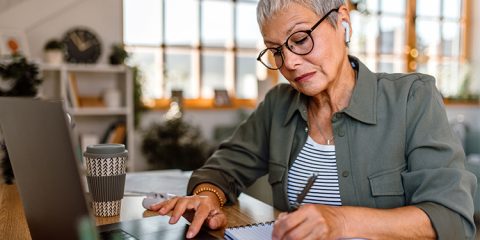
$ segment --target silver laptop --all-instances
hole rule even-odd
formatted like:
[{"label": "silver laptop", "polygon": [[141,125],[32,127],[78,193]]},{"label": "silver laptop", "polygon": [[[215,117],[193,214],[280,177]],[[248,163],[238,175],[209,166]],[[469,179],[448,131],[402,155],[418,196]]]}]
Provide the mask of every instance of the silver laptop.
[{"label": "silver laptop", "polygon": [[[23,98],[0,97],[0,126],[7,148],[15,176],[15,180],[22,200],[29,229],[33,239],[79,239],[78,226],[81,219],[86,217],[92,219],[89,204],[86,199],[79,171],[81,152],[73,138],[68,118],[61,101],[46,101]],[[157,216],[141,219],[100,226],[98,230],[99,236],[105,239],[119,238],[130,239],[185,239],[188,225],[184,224],[168,225],[168,217]],[[216,239],[205,231],[201,231],[197,239]]]}]

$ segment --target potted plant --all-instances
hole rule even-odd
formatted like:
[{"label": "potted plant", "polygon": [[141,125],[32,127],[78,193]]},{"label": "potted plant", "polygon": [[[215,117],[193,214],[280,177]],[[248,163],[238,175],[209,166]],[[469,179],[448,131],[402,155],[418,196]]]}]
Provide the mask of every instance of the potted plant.
[{"label": "potted plant", "polygon": [[56,39],[51,39],[45,44],[44,49],[44,55],[45,61],[46,63],[58,65],[63,63],[64,54],[65,48],[64,43]]},{"label": "potted plant", "polygon": [[214,151],[208,142],[202,136],[200,130],[196,127],[191,125],[183,120],[183,115],[177,103],[173,102],[170,108],[165,115],[165,122],[152,124],[146,132],[143,139],[141,148],[142,152],[153,169],[180,169],[186,171],[194,170],[202,166],[208,157]]},{"label": "potted plant", "polygon": [[[5,62],[0,62],[0,97],[5,96],[11,96],[32,97],[36,96],[38,88],[42,81],[39,77],[39,71],[37,65],[29,62],[21,55],[14,55]],[[5,183],[10,184],[13,182],[14,175],[11,166],[6,146],[0,136],[0,165]]]},{"label": "potted plant", "polygon": [[127,57],[129,56],[127,51],[124,49],[124,45],[122,44],[113,44],[111,48],[111,53],[109,57],[109,60],[110,64],[115,65],[124,64]]}]

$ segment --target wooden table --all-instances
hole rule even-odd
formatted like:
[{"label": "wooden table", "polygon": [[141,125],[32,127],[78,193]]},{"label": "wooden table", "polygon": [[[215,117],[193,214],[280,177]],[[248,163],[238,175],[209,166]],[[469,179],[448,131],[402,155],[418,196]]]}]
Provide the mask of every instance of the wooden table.
[{"label": "wooden table", "polygon": [[[0,182],[0,233],[1,239],[21,240],[26,239],[31,239],[26,220],[21,200],[17,190],[16,185],[7,185]],[[279,212],[269,205],[247,195],[240,195],[238,203],[232,206],[226,206],[224,209],[228,219],[227,227],[269,221],[274,220]],[[96,221],[97,225],[101,225],[136,219],[159,215],[155,212],[146,210],[141,206],[142,197],[125,197],[122,201],[122,206],[121,215],[114,217],[96,217]],[[222,238],[224,229],[209,232],[213,235]]]}]

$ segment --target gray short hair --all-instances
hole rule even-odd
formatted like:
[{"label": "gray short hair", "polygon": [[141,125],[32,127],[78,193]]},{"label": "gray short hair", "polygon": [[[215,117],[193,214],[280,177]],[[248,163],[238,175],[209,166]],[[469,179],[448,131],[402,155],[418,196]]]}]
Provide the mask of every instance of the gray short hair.
[{"label": "gray short hair", "polygon": [[[310,9],[314,12],[319,16],[322,16],[332,9],[337,8],[344,4],[345,4],[345,0],[260,0],[257,6],[257,21],[261,29],[266,20],[267,20],[275,14],[289,6],[290,4],[295,3],[303,6]],[[336,22],[337,14],[333,12],[328,18],[329,23],[334,27],[336,27]]]}]

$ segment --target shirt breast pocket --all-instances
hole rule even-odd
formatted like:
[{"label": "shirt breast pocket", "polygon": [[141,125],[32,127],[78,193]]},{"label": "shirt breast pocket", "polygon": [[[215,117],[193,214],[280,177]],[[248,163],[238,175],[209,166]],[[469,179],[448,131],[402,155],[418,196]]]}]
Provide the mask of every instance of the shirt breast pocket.
[{"label": "shirt breast pocket", "polygon": [[377,208],[391,208],[403,206],[405,205],[405,194],[401,174],[402,172],[406,171],[406,165],[404,165],[399,167],[379,172],[373,174],[368,177],[370,184],[371,195],[373,196]]}]

